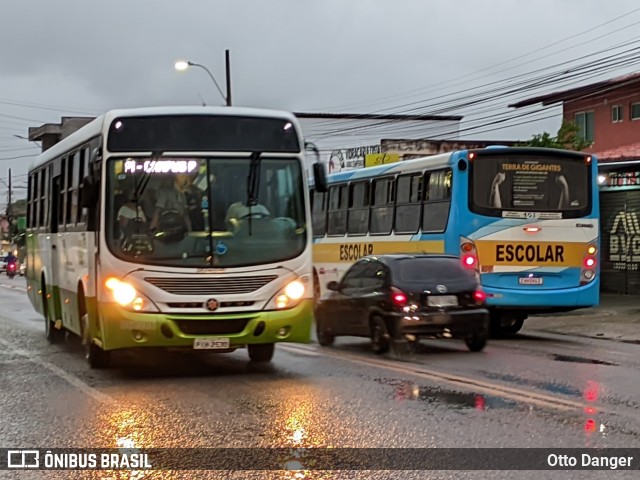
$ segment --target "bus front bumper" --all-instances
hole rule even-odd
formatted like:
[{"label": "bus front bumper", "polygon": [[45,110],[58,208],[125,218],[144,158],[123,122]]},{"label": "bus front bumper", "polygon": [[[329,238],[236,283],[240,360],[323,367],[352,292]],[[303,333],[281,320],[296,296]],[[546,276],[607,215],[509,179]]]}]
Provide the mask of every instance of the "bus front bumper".
[{"label": "bus front bumper", "polygon": [[313,317],[313,304],[311,299],[306,299],[295,307],[287,310],[208,315],[156,313],[142,313],[125,310],[115,304],[100,304],[101,335],[99,341],[103,350],[111,350],[144,347],[159,347],[193,349],[195,339],[214,338],[229,339],[229,348],[223,351],[229,351],[250,344],[262,344],[282,342],[310,343]]}]

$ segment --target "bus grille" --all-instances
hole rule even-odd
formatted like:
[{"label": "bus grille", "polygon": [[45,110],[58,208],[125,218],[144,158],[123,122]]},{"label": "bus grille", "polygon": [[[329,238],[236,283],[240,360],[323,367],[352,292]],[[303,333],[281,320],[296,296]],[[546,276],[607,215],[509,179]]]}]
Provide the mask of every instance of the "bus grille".
[{"label": "bus grille", "polygon": [[212,295],[235,294],[244,294],[253,292],[261,288],[277,278],[279,278],[275,275],[265,275],[261,276],[257,276],[213,278],[181,278],[159,277],[146,277],[145,280],[155,286],[169,293],[177,295]]},{"label": "bus grille", "polygon": [[237,334],[243,331],[250,319],[246,318],[237,318],[239,319],[209,320],[173,320],[178,327],[184,334],[191,335],[207,335],[230,334]]}]

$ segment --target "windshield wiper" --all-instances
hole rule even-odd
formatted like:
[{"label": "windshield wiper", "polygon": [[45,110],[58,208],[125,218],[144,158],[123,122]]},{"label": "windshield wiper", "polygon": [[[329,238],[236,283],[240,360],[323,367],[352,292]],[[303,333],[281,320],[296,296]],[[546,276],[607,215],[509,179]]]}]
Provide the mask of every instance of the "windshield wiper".
[{"label": "windshield wiper", "polygon": [[252,235],[252,214],[251,207],[258,204],[257,197],[258,197],[260,173],[261,152],[252,152],[250,161],[249,172],[247,179],[247,199],[246,203],[249,210],[248,218],[249,224],[249,235]]},{"label": "windshield wiper", "polygon": [[149,171],[143,171],[142,175],[140,179],[136,184],[132,200],[138,205],[141,197],[143,194],[148,184],[151,177],[151,173],[155,164],[163,155],[162,150],[157,152],[153,152],[150,159]]}]

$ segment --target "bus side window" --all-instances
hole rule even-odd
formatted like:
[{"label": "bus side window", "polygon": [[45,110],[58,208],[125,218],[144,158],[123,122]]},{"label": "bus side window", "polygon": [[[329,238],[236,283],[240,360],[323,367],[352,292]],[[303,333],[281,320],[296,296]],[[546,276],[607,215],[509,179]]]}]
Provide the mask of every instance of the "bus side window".
[{"label": "bus side window", "polygon": [[347,217],[347,213],[346,209],[347,203],[347,185],[341,185],[339,186],[332,186],[329,191],[329,201],[328,222],[327,231],[328,235],[344,235],[346,231]]},{"label": "bus side window", "polygon": [[423,179],[421,174],[401,175],[397,180],[396,214],[395,217],[395,231],[399,233],[416,233],[420,227],[421,209],[421,201],[420,197],[422,190],[422,185]]},{"label": "bus side window", "polygon": [[369,225],[370,186],[369,180],[352,183],[349,187],[349,207],[347,221],[347,231],[348,235],[366,235],[368,231]]},{"label": "bus side window", "polygon": [[393,188],[394,182],[394,178],[383,178],[374,180],[372,184],[372,201],[370,225],[369,232],[373,235],[389,235],[393,229],[394,205],[394,192]]},{"label": "bus side window", "polygon": [[443,171],[425,173],[424,183],[427,187],[424,195],[424,204],[422,220],[422,232],[443,232],[446,228],[450,209],[452,182],[452,170],[445,170]]},{"label": "bus side window", "polygon": [[326,234],[327,220],[327,213],[326,204],[327,194],[322,192],[317,192],[314,190],[311,191],[312,209],[312,228],[314,237],[322,237]]}]

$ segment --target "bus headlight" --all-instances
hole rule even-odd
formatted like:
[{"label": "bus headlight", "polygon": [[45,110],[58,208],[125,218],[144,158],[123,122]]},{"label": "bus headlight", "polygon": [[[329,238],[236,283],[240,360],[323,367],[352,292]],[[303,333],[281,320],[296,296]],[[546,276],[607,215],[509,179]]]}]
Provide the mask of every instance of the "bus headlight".
[{"label": "bus headlight", "polygon": [[121,306],[134,311],[143,312],[155,312],[159,311],[155,305],[145,295],[140,293],[130,284],[113,277],[110,277],[105,283],[106,288],[110,291],[113,300]]},{"label": "bus headlight", "polygon": [[267,310],[279,310],[292,308],[298,305],[304,296],[307,290],[307,287],[310,283],[308,276],[304,276],[290,282],[282,289],[273,296],[265,308]]}]

